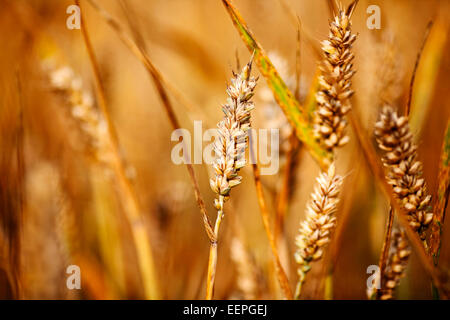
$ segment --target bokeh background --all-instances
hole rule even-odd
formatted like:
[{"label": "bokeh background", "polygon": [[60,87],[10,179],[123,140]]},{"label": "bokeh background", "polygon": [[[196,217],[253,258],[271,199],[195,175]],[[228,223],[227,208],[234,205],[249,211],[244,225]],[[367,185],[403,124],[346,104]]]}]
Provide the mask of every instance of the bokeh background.
[{"label": "bokeh background", "polygon": [[[57,299],[136,299],[144,295],[132,239],[114,185],[105,169],[90,157],[65,101],[51,89],[43,64],[44,58],[50,57],[80,75],[85,89],[95,97],[96,91],[92,68],[80,30],[68,30],[66,8],[74,2],[62,0],[0,0],[0,298]],[[185,166],[171,162],[172,130],[157,91],[146,70],[105,21],[87,1],[81,0],[83,14],[98,60],[108,108],[119,137],[122,152],[129,166],[129,175],[143,210],[155,263],[161,299],[200,299],[204,297],[209,245]],[[434,22],[418,71],[413,97],[411,124],[419,145],[419,158],[424,164],[424,175],[431,193],[436,195],[439,157],[450,110],[450,44],[449,29],[450,3],[446,0],[360,0],[353,18],[353,31],[359,34],[355,46],[354,106],[361,116],[361,121],[370,136],[379,110],[381,97],[390,100],[401,110],[406,104],[413,67],[429,20]],[[220,0],[132,0],[116,1],[98,0],[99,4],[115,17],[130,35],[137,29],[152,61],[169,84],[192,106],[191,110],[169,89],[169,96],[182,127],[193,132],[193,120],[204,120],[204,131],[222,118],[221,105],[226,99],[225,89],[238,60],[242,66],[251,58]],[[367,266],[378,264],[389,203],[376,185],[349,126],[351,142],[337,152],[338,173],[346,175],[338,215],[339,240],[331,244],[325,259],[313,267],[304,289],[304,298],[323,299],[324,277],[330,261],[334,261],[333,297],[337,299],[366,299]],[[243,184],[233,190],[221,231],[215,294],[216,299],[276,299],[282,297],[274,273],[270,249],[260,215],[251,170],[243,170]],[[296,63],[301,65],[300,100],[306,99],[317,68],[317,49],[328,34],[329,2],[325,0],[234,0],[235,5],[288,84],[294,87]],[[279,241],[280,254],[292,288],[297,281],[294,240],[319,168],[307,152],[300,148],[290,184],[292,193]],[[256,90],[253,128],[287,128],[261,76]],[[431,299],[430,280],[414,253],[398,291],[399,299]],[[262,176],[270,212],[275,212],[279,190],[282,184],[285,158],[282,154],[280,172],[273,176]],[[210,169],[205,165],[194,165],[210,218],[215,220],[214,195],[209,186]],[[373,3],[381,7],[381,30],[368,30],[366,8]],[[68,290],[66,268],[73,263],[81,268],[81,290]],[[444,227],[440,266],[449,268],[449,228]],[[300,61],[295,53],[298,49],[296,15],[301,19]]]}]

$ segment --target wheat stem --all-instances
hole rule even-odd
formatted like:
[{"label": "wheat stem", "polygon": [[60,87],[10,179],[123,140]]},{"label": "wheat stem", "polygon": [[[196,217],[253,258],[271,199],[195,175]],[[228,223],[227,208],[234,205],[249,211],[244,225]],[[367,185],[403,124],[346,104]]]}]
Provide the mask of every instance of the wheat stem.
[{"label": "wheat stem", "polygon": [[[206,300],[211,300],[213,296],[214,290],[215,278],[217,265],[218,247],[218,241],[211,242],[210,249],[208,265],[207,279]],[[223,208],[224,202],[224,196],[220,195],[218,200],[219,206],[216,220],[214,230],[214,235],[217,240],[218,238],[221,223],[224,216],[224,212]]]}]

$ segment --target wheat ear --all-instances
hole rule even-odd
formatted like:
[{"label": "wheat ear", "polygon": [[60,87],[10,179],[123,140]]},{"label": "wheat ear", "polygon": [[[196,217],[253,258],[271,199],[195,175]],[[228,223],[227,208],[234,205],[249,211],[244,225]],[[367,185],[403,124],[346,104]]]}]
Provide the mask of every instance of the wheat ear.
[{"label": "wheat ear", "polygon": [[101,163],[106,164],[112,160],[111,149],[111,144],[108,135],[106,122],[98,111],[94,106],[94,101],[92,95],[83,89],[83,84],[81,78],[77,76],[71,68],[67,66],[51,69],[49,75],[50,84],[55,91],[60,92],[66,97],[70,110],[71,116],[79,123],[79,128],[87,142],[89,150],[94,156],[95,159]]},{"label": "wheat ear", "polygon": [[389,256],[386,269],[381,278],[381,288],[379,294],[379,298],[382,300],[388,300],[393,299],[394,290],[398,285],[402,277],[404,277],[406,268],[411,251],[409,245],[405,232],[400,228],[393,230],[392,239],[391,239]]},{"label": "wheat ear", "polygon": [[427,192],[425,181],[422,177],[422,163],[417,160],[417,147],[413,142],[413,136],[409,129],[408,118],[404,116],[400,117],[397,114],[390,106],[385,105],[382,110],[379,121],[375,124],[375,134],[379,148],[383,150],[384,154],[382,159],[387,171],[386,177],[388,182],[393,188],[394,193],[400,202],[402,207],[408,212],[408,220],[410,225],[419,235],[426,247],[426,231],[430,224],[433,218],[433,214],[430,210],[431,197]]},{"label": "wheat ear", "polygon": [[356,2],[353,2],[345,12],[341,5],[335,17],[330,23],[330,32],[327,40],[322,42],[322,50],[325,55],[320,68],[322,73],[319,78],[319,90],[316,95],[316,99],[318,105],[315,117],[315,135],[321,142],[325,148],[331,152],[337,147],[341,146],[347,143],[349,139],[345,134],[345,130],[347,123],[345,116],[351,109],[351,105],[349,99],[353,93],[351,86],[351,79],[355,72],[352,68],[352,61],[355,57],[351,51],[353,43],[356,39],[356,35],[351,33],[351,18]]},{"label": "wheat ear", "polygon": [[251,60],[242,70],[240,74],[233,73],[231,83],[227,89],[228,98],[226,103],[222,107],[225,117],[218,123],[218,137],[215,142],[214,147],[216,158],[213,164],[214,172],[214,178],[210,180],[211,189],[218,195],[213,204],[217,210],[217,216],[214,229],[214,233],[216,241],[211,243],[208,269],[207,282],[206,299],[212,299],[213,293],[217,260],[217,242],[220,225],[224,215],[224,204],[229,198],[231,189],[241,183],[242,177],[238,175],[239,170],[246,165],[245,154],[248,143],[248,137],[247,132],[250,127],[250,111],[255,107],[251,99],[253,97],[257,79],[250,76],[252,63]]},{"label": "wheat ear", "polygon": [[335,213],[339,200],[338,198],[343,178],[335,173],[335,165],[331,164],[327,172],[322,172],[317,179],[317,183],[306,208],[306,219],[300,224],[299,234],[296,239],[297,250],[295,254],[295,259],[299,266],[298,271],[299,278],[296,289],[295,297],[298,299],[301,293],[301,289],[306,277],[307,272],[311,269],[310,262],[318,260],[322,257],[324,248],[331,241],[331,235],[336,225],[336,220]]}]

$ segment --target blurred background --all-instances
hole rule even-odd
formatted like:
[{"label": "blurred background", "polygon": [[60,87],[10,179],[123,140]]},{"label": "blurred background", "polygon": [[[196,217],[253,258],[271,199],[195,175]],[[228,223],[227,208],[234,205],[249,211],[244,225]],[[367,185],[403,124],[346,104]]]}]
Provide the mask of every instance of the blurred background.
[{"label": "blurred background", "polygon": [[[81,79],[84,92],[92,96],[94,110],[98,111],[98,98],[93,70],[81,31],[68,29],[66,8],[75,2],[62,0],[0,0],[0,217],[0,299],[134,299],[146,297],[130,226],[125,218],[120,188],[116,186],[113,173],[95,157],[65,96],[52,87],[52,72],[47,65],[70,68]],[[172,128],[153,82],[145,68],[102,17],[87,1],[81,0],[81,8],[97,59],[109,114],[116,129],[121,153],[126,161],[126,173],[141,209],[154,261],[159,299],[203,299],[205,291],[209,244],[186,168],[171,161],[171,150],[178,143],[171,141]],[[450,49],[449,28],[450,0],[360,0],[353,17],[353,31],[358,34],[355,46],[354,108],[358,110],[363,125],[371,137],[382,99],[390,101],[402,111],[408,98],[410,79],[428,22],[434,22],[420,62],[413,94],[411,126],[419,146],[419,158],[424,164],[424,174],[430,193],[436,195],[439,158],[445,129],[450,113]],[[220,0],[97,0],[99,4],[119,21],[125,32],[143,43],[152,61],[170,87],[169,96],[181,126],[193,133],[193,120],[203,120],[203,130],[213,127],[222,117],[221,105],[226,101],[226,85],[239,62],[241,66],[251,58]],[[378,264],[389,204],[376,185],[349,126],[351,142],[337,152],[337,171],[346,177],[337,214],[338,229],[325,257],[308,276],[303,295],[307,299],[324,299],[324,279],[331,264],[335,267],[331,281],[334,299],[366,299],[367,266]],[[296,63],[300,63],[299,102],[307,101],[320,57],[316,52],[327,35],[331,4],[326,0],[234,0],[234,4],[289,86],[294,90]],[[242,170],[243,183],[232,191],[220,233],[219,255],[214,298],[219,299],[277,299],[282,297],[275,275],[269,244],[262,224],[251,170]],[[301,146],[289,174],[290,199],[280,228],[279,249],[292,289],[297,281],[294,240],[320,168]],[[289,145],[289,127],[267,88],[264,78],[260,76],[254,99],[256,106],[251,119],[253,128],[280,128],[281,161],[279,173],[262,177],[273,225],[286,170],[285,144]],[[397,294],[402,299],[431,299],[430,281],[414,253]],[[215,220],[214,195],[209,186],[210,168],[206,165],[194,165],[202,194],[211,220]],[[381,8],[381,30],[369,30],[366,25],[368,6],[374,4]],[[81,290],[67,290],[68,265],[78,265],[81,271]],[[447,269],[450,263],[449,228],[444,227],[440,266]],[[300,45],[295,15],[301,19]]]}]

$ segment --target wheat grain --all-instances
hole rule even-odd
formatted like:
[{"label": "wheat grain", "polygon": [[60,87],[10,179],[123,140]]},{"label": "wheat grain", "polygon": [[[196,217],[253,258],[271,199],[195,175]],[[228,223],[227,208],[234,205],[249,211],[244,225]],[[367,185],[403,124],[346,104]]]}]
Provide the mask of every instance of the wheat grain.
[{"label": "wheat grain", "polygon": [[385,105],[382,110],[379,121],[375,124],[375,135],[380,149],[384,150],[383,162],[387,170],[387,178],[388,182],[393,188],[394,193],[400,201],[402,206],[408,213],[408,221],[413,230],[417,231],[421,239],[425,240],[426,236],[425,231],[429,226],[433,218],[433,214],[430,209],[431,196],[428,194],[425,181],[422,177],[422,163],[417,160],[417,147],[413,142],[413,136],[409,129],[408,118],[403,116],[401,117],[389,106]]},{"label": "wheat grain", "polygon": [[306,208],[306,219],[300,224],[299,234],[296,238],[296,242],[297,250],[295,254],[295,259],[298,265],[298,272],[299,278],[296,290],[296,299],[300,296],[302,286],[305,280],[306,274],[311,269],[310,262],[318,260],[322,257],[325,246],[330,242],[332,233],[336,225],[336,217],[334,216],[339,200],[338,198],[343,178],[335,173],[335,165],[331,164],[327,173],[322,172],[318,178],[314,191],[311,195],[311,199]]},{"label": "wheat grain", "polygon": [[325,148],[331,152],[337,147],[339,147],[347,143],[350,139],[345,134],[345,130],[347,123],[345,116],[351,109],[351,105],[349,99],[353,93],[351,86],[351,79],[355,72],[353,68],[352,60],[354,59],[354,55],[351,51],[353,43],[356,39],[356,35],[351,33],[351,23],[350,19],[356,3],[353,3],[345,12],[341,5],[335,17],[330,23],[330,32],[327,40],[322,42],[322,50],[325,55],[320,68],[322,73],[319,79],[319,90],[316,95],[318,106],[315,116],[315,124],[314,128],[316,136]]}]

